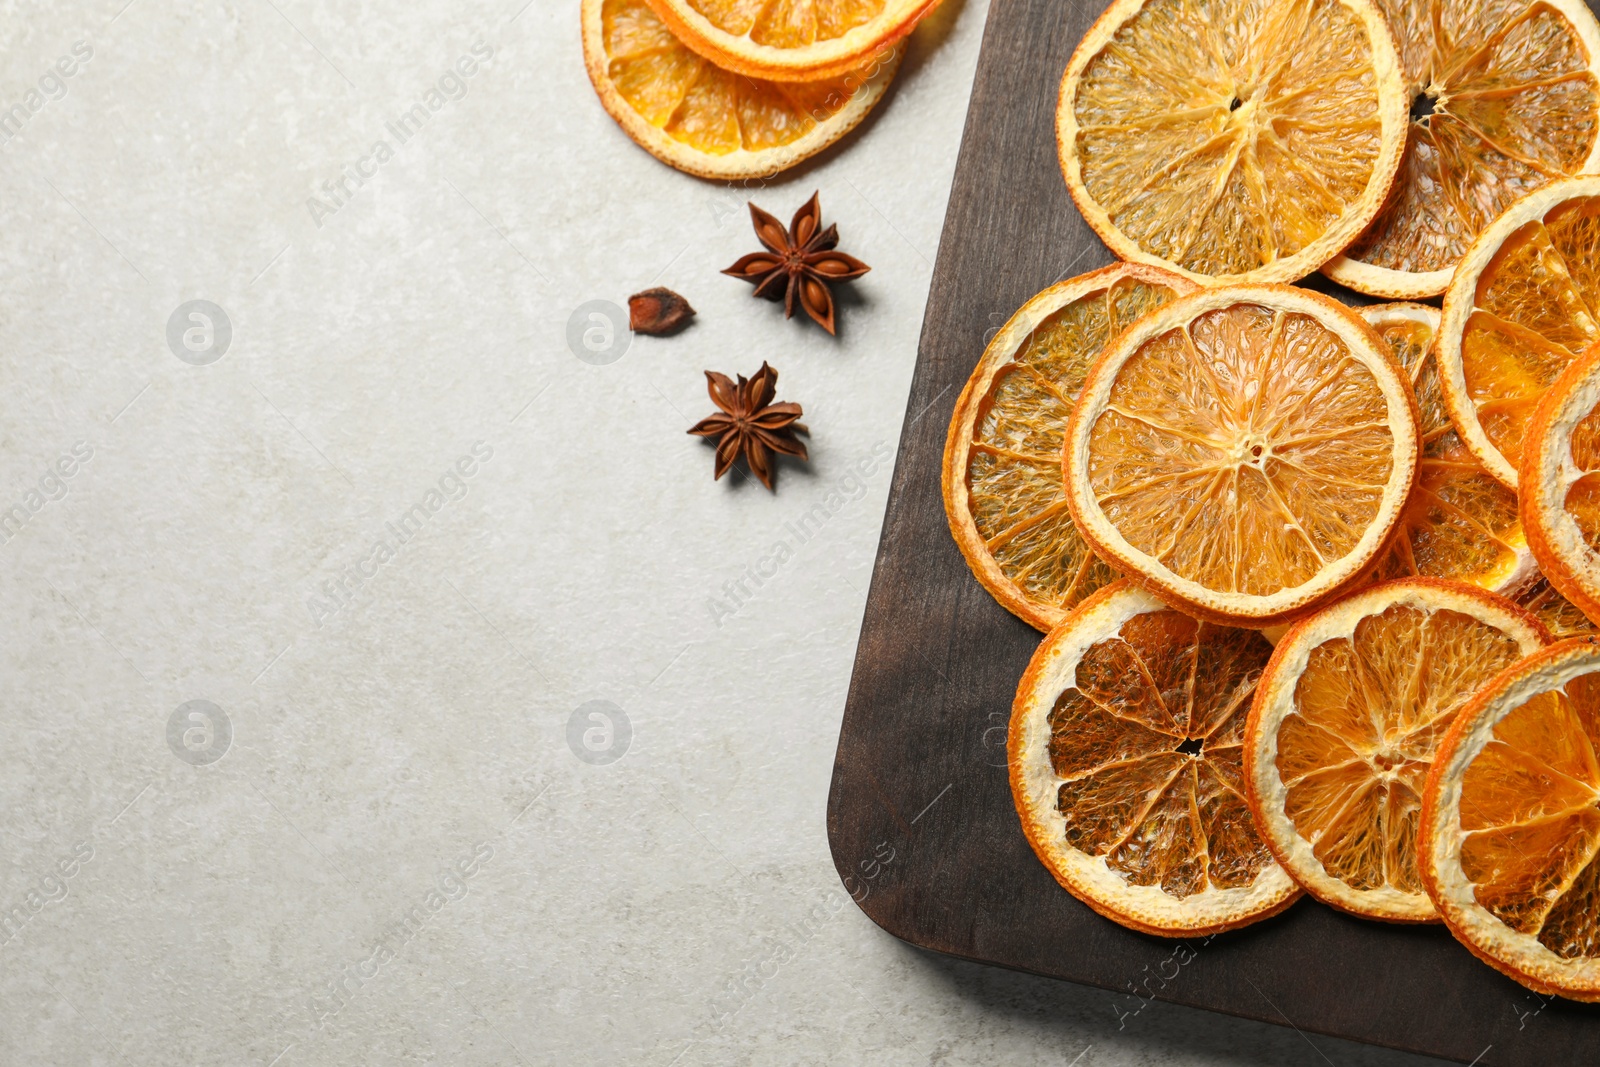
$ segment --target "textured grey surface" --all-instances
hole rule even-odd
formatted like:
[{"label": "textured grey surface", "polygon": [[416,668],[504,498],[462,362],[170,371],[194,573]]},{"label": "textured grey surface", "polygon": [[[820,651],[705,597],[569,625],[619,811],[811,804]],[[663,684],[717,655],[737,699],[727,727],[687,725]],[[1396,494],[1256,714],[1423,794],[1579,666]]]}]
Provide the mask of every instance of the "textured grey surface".
[{"label": "textured grey surface", "polygon": [[[627,141],[593,99],[579,58],[576,3],[74,1],[0,4],[0,111],[20,107],[0,137],[0,597],[0,673],[0,1064],[58,1064],[989,1063],[1113,1065],[1425,1062],[1154,1003],[1131,1016],[1123,997],[927,957],[877,931],[838,888],[822,821],[834,745],[984,14],[984,0],[953,1],[921,30],[893,94],[847,145],[754,195],[784,219],[817,187],[849,250],[876,268],[845,300],[838,343],[716,272],[753,246],[740,195],[669,171]],[[783,467],[776,496],[737,478],[712,483],[710,450],[683,431],[709,409],[701,369],[750,373],[766,358],[781,370],[780,395],[806,406],[814,462]],[[574,311],[656,283],[681,290],[702,314],[679,338],[637,338],[609,364],[578,359],[566,339]],[[444,80],[427,124],[402,144],[387,126]],[[226,351],[187,316],[196,299],[220,306],[232,330]],[[325,187],[359,164],[369,176],[336,198]]]}]

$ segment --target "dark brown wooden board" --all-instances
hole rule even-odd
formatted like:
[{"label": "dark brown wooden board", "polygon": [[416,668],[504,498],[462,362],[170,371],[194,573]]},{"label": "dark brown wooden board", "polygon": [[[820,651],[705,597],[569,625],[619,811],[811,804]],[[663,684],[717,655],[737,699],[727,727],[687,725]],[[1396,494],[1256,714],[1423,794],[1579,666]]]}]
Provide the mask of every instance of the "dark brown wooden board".
[{"label": "dark brown wooden board", "polygon": [[915,945],[959,957],[1115,990],[1107,1011],[1133,1011],[1149,997],[1487,1067],[1600,1063],[1600,1007],[1539,998],[1475,960],[1440,927],[1400,927],[1360,921],[1304,899],[1276,919],[1207,941],[1179,943],[1133,933],[1099,917],[1060,888],[1027,846],[1013,808],[1005,768],[1004,731],[1014,690],[1040,635],[1001,608],[971,577],[948,532],[940,494],[940,459],[953,404],[990,335],[1030,296],[1055,281],[1112,261],[1071,204],[1057,161],[1053,122],[1060,76],[1076,43],[1105,5],[1099,0],[992,0],[931,290],[891,492],[844,717],[828,809],[829,836],[837,869],[860,906],[880,927]]}]

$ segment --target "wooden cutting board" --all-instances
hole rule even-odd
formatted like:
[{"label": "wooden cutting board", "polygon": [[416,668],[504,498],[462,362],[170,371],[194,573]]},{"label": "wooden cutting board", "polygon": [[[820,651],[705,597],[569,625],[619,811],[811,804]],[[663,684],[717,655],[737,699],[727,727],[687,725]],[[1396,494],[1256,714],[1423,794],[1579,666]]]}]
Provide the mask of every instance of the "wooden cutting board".
[{"label": "wooden cutting board", "polygon": [[[1056,281],[1113,261],[1071,204],[1057,161],[1053,122],[1060,76],[1076,43],[1105,5],[1098,0],[994,0],[989,15],[924,325],[903,433],[843,723],[828,811],[830,845],[845,887],[874,922],[912,944],[959,957],[1107,988],[1106,1017],[1128,1021],[1153,998],[1479,1065],[1505,1067],[1600,1063],[1600,1008],[1536,996],[1473,959],[1442,927],[1399,927],[1360,921],[1305,899],[1274,920],[1208,940],[1175,942],[1133,933],[1102,919],[1061,889],[1029,850],[1014,813],[1005,768],[1005,730],[1015,686],[1040,636],[1000,607],[971,577],[948,532],[940,494],[940,457],[955,400],[989,337],[1034,293]],[[1305,284],[1356,302],[1362,299],[1315,279]]]}]

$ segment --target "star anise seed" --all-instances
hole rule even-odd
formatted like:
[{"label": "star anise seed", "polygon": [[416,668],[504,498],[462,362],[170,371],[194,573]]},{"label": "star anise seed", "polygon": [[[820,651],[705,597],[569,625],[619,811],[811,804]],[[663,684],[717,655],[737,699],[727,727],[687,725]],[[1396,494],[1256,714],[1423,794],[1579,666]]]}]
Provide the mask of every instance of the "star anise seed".
[{"label": "star anise seed", "polygon": [[797,303],[830,334],[836,334],[835,309],[830,284],[857,279],[872,269],[860,260],[835,250],[839,239],[836,224],[822,228],[818,193],[797,211],[787,231],[777,219],[750,202],[754,231],[767,251],[746,255],[721,273],[754,283],[754,296],[784,300],[786,318],[792,317]]},{"label": "star anise seed", "polygon": [[762,367],[748,380],[740,374],[736,383],[723,374],[706,370],[709,395],[721,412],[704,418],[686,432],[692,435],[716,439],[715,478],[719,480],[742,456],[751,472],[771,491],[776,469],[774,453],[792,455],[804,460],[809,459],[805,444],[796,438],[796,432],[808,432],[805,426],[797,421],[803,413],[801,406],[792,402],[772,403],[778,373],[763,361]]},{"label": "star anise seed", "polygon": [[630,328],[633,332],[659,336],[675,334],[687,326],[697,313],[682,296],[669,289],[657,287],[646,290],[629,297]]}]

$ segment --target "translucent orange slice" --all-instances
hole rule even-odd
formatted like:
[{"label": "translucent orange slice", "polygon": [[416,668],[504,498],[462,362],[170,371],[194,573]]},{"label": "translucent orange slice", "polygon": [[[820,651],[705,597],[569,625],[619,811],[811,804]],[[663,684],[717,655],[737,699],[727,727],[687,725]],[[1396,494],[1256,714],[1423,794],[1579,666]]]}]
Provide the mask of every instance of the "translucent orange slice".
[{"label": "translucent orange slice", "polygon": [[1244,752],[1248,793],[1257,824],[1280,864],[1310,893],[1332,906],[1369,918],[1403,922],[1433,921],[1438,916],[1419,879],[1416,830],[1424,779],[1441,738],[1470,697],[1499,671],[1548,643],[1548,632],[1508,600],[1461,582],[1412,578],[1378,584],[1336,601],[1296,624],[1279,643],[1257,689],[1247,726]]},{"label": "translucent orange slice", "polygon": [[1120,258],[1169,267],[1199,281],[1291,281],[1314,271],[1345,248],[1377,216],[1396,173],[1405,143],[1407,99],[1392,40],[1381,13],[1366,0],[1116,0],[1083,39],[1065,71],[1057,112],[1058,151],[1069,189],[1086,221]]},{"label": "translucent orange slice", "polygon": [[1390,351],[1407,375],[1418,404],[1422,446],[1416,482],[1389,551],[1374,571],[1377,579],[1424,576],[1462,580],[1499,593],[1521,588],[1534,574],[1533,560],[1519,522],[1516,495],[1488,475],[1457,435],[1441,399],[1432,345],[1439,323],[1439,311],[1420,304],[1388,304],[1362,308],[1360,314],[1389,345]]},{"label": "translucent orange slice", "polygon": [[1116,573],[1087,547],[1073,524],[1062,483],[1061,448],[1068,416],[1089,367],[1108,340],[1150,310],[1196,288],[1191,282],[1171,273],[1143,265],[1119,264],[1053,285],[1027,302],[990,342],[955,407],[944,455],[943,494],[952,533],[975,576],[1006,608],[1043,631],[1059,624],[1078,603],[1116,578]]},{"label": "translucent orange slice", "polygon": [[758,78],[798,82],[839,77],[864,66],[873,56],[886,61],[889,50],[914,29],[918,21],[938,5],[939,0],[650,0],[651,5],[684,43],[720,68]]},{"label": "translucent orange slice", "polygon": [[1600,634],[1593,622],[1574,605],[1554,589],[1543,574],[1539,574],[1529,585],[1513,595],[1515,602],[1539,620],[1557,639]]},{"label": "translucent orange slice", "polygon": [[1090,371],[1067,431],[1064,477],[1071,513],[1086,541],[1115,567],[1190,614],[1236,625],[1267,626],[1309,609],[1365,576],[1397,523],[1412,489],[1419,453],[1416,407],[1409,386],[1379,338],[1356,316],[1328,297],[1285,286],[1255,285],[1204,289],[1146,315],[1112,343]]},{"label": "translucent orange slice", "polygon": [[1550,582],[1592,619],[1600,618],[1600,410],[1600,345],[1596,345],[1567,369],[1542,399],[1528,430],[1519,480],[1522,518],[1534,553]]},{"label": "translucent orange slice", "polygon": [[1243,792],[1241,751],[1246,711],[1271,647],[1258,633],[1195,622],[1123,580],[1095,593],[1044,639],[1019,683],[1007,744],[1012,792],[1025,834],[1040,859],[1064,887],[1105,917],[1139,931],[1186,937],[1238,927],[1279,912],[1299,896],[1295,884],[1276,863],[1255,829]]},{"label": "translucent orange slice", "polygon": [[684,46],[644,0],[582,0],[584,58],[593,85],[607,111],[634,141],[667,164],[701,178],[728,179],[771,176],[823,150],[854,128],[881,99],[898,68],[903,51],[891,46],[846,77],[796,84],[757,80],[718,67]]},{"label": "translucent orange slice", "polygon": [[1449,928],[1474,954],[1535,991],[1588,1001],[1600,1000],[1600,758],[1600,641],[1581,637],[1550,646],[1501,673],[1472,699],[1443,739],[1425,784],[1420,823],[1420,857],[1423,883]]},{"label": "translucent orange slice", "polygon": [[1387,297],[1417,297],[1444,292],[1455,266],[1479,232],[1516,199],[1553,180],[1600,168],[1600,26],[1582,0],[1379,0],[1398,43],[1411,113],[1404,159],[1387,205],[1360,239],[1323,269],[1330,277],[1361,291]]},{"label": "translucent orange slice", "polygon": [[1551,183],[1514,204],[1483,231],[1463,258],[1445,294],[1436,351],[1442,396],[1463,441],[1493,477],[1514,490],[1527,425],[1542,394],[1575,357],[1600,337],[1600,178],[1582,177]]}]

